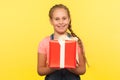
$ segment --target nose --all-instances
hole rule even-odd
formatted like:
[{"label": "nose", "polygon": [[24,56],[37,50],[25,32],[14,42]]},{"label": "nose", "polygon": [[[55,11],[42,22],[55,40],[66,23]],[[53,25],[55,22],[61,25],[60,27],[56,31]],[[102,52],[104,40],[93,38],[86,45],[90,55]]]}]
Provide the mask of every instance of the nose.
[{"label": "nose", "polygon": [[59,20],[59,24],[63,24],[63,20],[61,20],[63,19]]}]

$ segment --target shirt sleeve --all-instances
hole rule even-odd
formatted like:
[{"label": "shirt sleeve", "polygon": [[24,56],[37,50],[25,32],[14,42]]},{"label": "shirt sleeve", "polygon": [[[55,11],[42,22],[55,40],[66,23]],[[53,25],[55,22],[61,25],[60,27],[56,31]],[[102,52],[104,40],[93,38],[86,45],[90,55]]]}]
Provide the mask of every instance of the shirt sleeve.
[{"label": "shirt sleeve", "polygon": [[46,39],[44,39],[41,41],[40,42],[38,46],[38,53],[42,54],[46,54],[48,52],[46,51],[47,47],[48,39],[44,38]]}]

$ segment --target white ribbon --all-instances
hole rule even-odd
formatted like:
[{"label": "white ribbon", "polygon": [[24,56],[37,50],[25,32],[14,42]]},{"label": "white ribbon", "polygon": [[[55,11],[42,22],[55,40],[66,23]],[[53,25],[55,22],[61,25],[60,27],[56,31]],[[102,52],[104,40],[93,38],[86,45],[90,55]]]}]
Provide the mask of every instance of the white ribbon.
[{"label": "white ribbon", "polygon": [[[61,36],[58,40],[58,41],[60,45],[60,68],[64,68],[65,63],[64,65],[65,59],[65,40],[75,40],[77,43],[78,39],[79,38],[75,37],[72,38],[66,37],[63,39]],[[76,42],[76,59],[79,64],[78,53],[78,47],[77,49],[78,45]]]},{"label": "white ribbon", "polygon": [[61,39],[58,40],[58,41],[60,45],[60,68],[64,68],[64,67],[65,63],[64,65],[65,59],[65,41]]}]

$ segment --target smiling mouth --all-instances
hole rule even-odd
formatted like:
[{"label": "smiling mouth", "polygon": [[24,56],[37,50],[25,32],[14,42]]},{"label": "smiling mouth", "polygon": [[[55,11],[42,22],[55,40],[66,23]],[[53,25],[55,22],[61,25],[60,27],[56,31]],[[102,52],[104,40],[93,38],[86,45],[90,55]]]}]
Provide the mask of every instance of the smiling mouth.
[{"label": "smiling mouth", "polygon": [[60,28],[64,28],[66,26],[64,25],[62,26],[57,26]]}]

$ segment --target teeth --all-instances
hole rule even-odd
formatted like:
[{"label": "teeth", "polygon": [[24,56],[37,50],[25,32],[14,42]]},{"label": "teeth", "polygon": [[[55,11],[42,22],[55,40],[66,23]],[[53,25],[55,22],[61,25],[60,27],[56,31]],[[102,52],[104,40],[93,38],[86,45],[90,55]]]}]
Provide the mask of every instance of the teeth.
[{"label": "teeth", "polygon": [[65,27],[63,26],[57,26],[60,27]]}]

